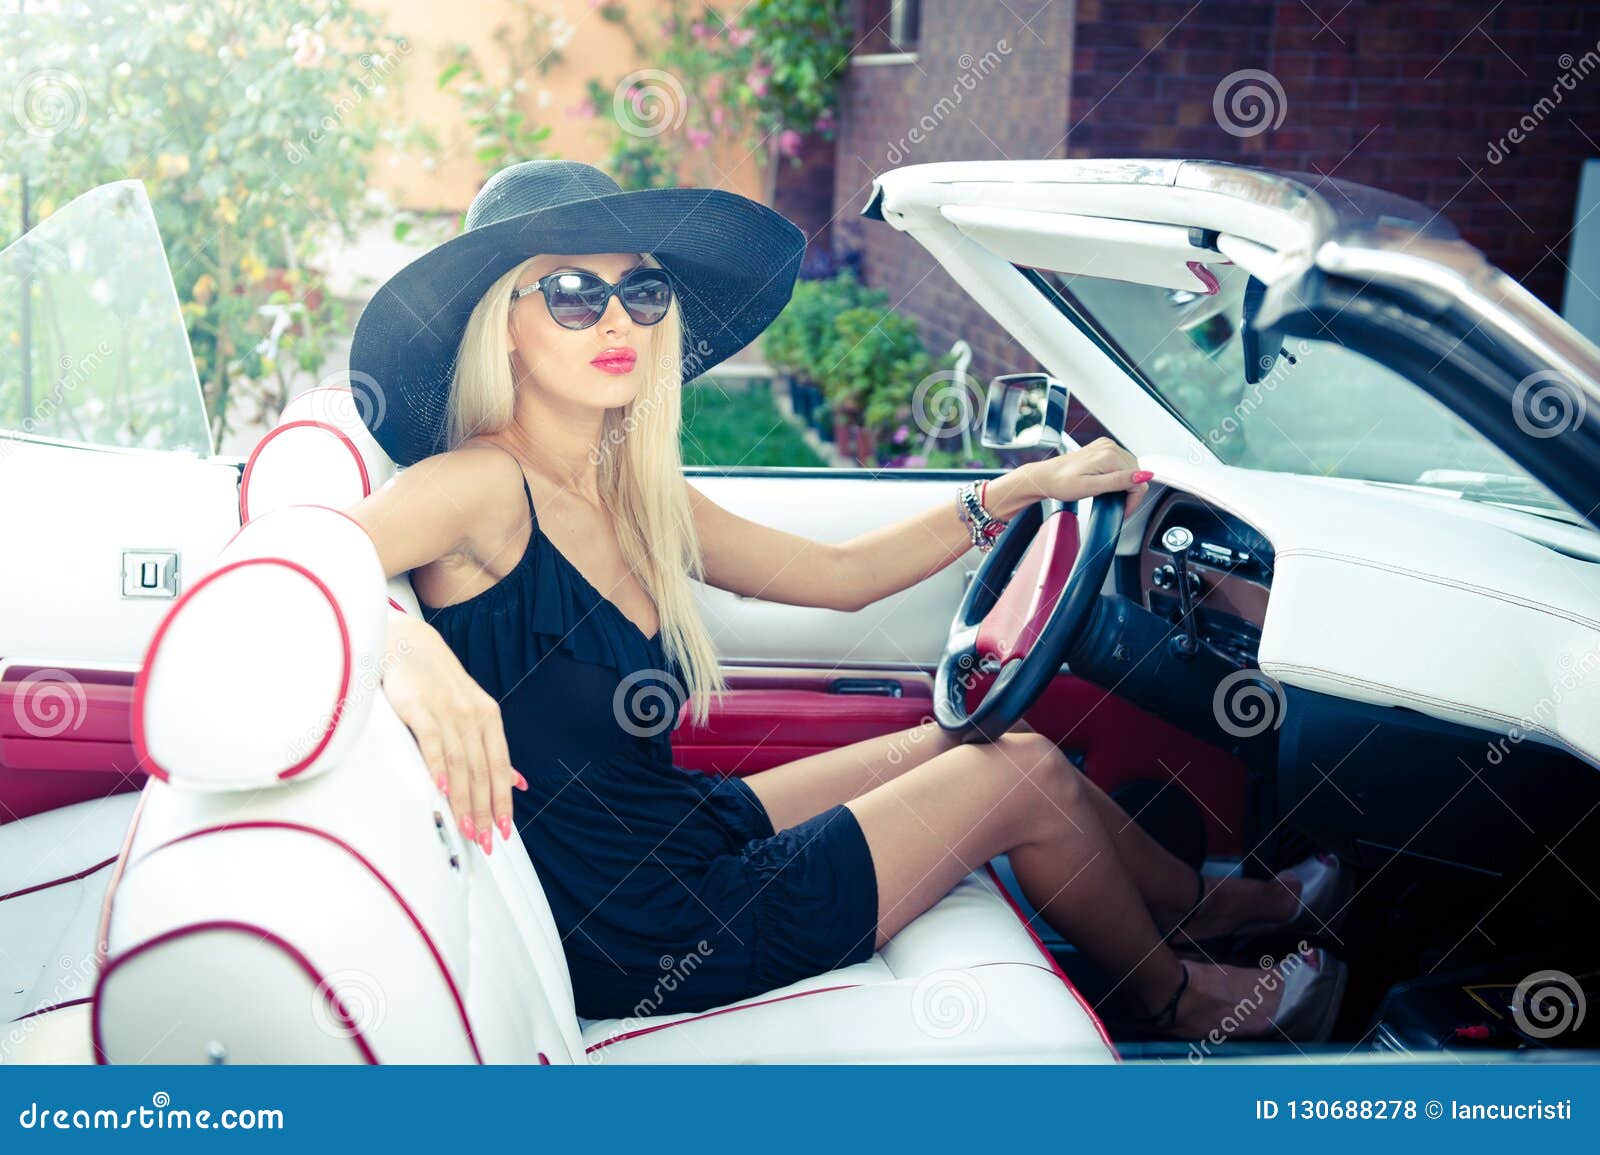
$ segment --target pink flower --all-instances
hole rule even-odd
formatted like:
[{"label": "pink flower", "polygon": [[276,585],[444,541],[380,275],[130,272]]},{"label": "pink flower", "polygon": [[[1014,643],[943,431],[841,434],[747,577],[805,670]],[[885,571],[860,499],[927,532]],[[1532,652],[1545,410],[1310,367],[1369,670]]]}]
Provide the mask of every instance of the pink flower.
[{"label": "pink flower", "polygon": [[691,34],[695,40],[703,42],[708,39],[708,32],[707,27],[703,22],[697,21],[691,25]]},{"label": "pink flower", "polygon": [[906,441],[910,434],[909,427],[905,424],[901,424],[896,430],[893,436],[893,443],[898,444]]},{"label": "pink flower", "polygon": [[689,129],[687,135],[691,145],[695,150],[703,150],[711,143],[712,135],[709,131],[702,129]]},{"label": "pink flower", "polygon": [[927,463],[927,458],[923,455],[919,454],[907,455],[904,461],[904,467],[909,468],[919,468],[926,467]]},{"label": "pink flower", "polygon": [[714,125],[719,127],[724,123],[725,115],[725,110],[721,105],[712,107],[711,115],[711,119]]},{"label": "pink flower", "polygon": [[596,111],[592,102],[585,100],[577,104],[569,107],[566,111],[567,118],[578,119],[594,119]]},{"label": "pink flower", "polygon": [[589,6],[592,9],[598,9],[604,6],[609,0],[588,0]]},{"label": "pink flower", "polygon": [[764,76],[752,70],[745,76],[745,82],[755,96],[760,97],[766,95],[768,86]]},{"label": "pink flower", "polygon": [[728,34],[729,42],[735,47],[743,47],[754,39],[755,35],[753,30],[742,28],[730,27]]},{"label": "pink flower", "polygon": [[779,135],[779,149],[783,155],[792,157],[798,155],[802,140],[801,134],[792,129],[786,129]]},{"label": "pink flower", "polygon": [[723,89],[724,77],[719,73],[711,76],[705,84],[705,94],[708,99],[714,100],[719,98]]},{"label": "pink flower", "polygon": [[834,116],[832,110],[826,110],[817,117],[814,123],[814,129],[819,132],[826,132],[832,130],[835,126]]}]

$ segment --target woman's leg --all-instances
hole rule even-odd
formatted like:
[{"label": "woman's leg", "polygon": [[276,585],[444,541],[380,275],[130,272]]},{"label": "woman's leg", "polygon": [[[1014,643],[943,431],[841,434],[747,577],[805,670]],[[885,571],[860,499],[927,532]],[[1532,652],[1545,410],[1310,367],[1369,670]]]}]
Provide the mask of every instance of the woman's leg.
[{"label": "woman's leg", "polygon": [[[934,720],[921,725],[802,758],[744,778],[763,803],[775,830],[787,829],[839,803],[849,802],[958,746]],[[1096,811],[1117,855],[1131,876],[1153,919],[1166,930],[1188,913],[1196,898],[1196,874],[1146,833],[1104,791],[1083,776],[1084,795]],[[1293,915],[1297,896],[1282,882],[1230,879],[1211,887],[1201,908],[1184,929],[1197,937],[1224,932],[1246,922],[1286,919]],[[1035,733],[1027,723],[1020,721],[1008,736]],[[997,756],[1008,757],[1007,749],[996,745]]]},{"label": "woman's leg", "polygon": [[[1080,774],[1050,740],[1034,734],[1006,734],[997,743],[955,747],[847,803],[861,825],[874,859],[879,898],[878,946],[947,893],[964,876],[998,854],[1006,852],[1025,894],[1046,920],[1128,988],[1136,1004],[1148,1012],[1160,1010],[1178,987],[1182,974],[1178,958],[1162,940],[1133,877],[1119,855]],[[1199,1035],[1212,1028],[1261,975],[1238,967],[1193,967],[1190,991],[1178,1004],[1177,1033]],[[1277,996],[1269,992],[1261,1005],[1270,1018]]]}]

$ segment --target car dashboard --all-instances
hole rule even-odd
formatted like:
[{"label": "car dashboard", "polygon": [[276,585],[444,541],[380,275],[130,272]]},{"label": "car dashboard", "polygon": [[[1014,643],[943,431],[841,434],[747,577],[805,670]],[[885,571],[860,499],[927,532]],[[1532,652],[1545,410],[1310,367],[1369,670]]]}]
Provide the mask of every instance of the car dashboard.
[{"label": "car dashboard", "polygon": [[1274,566],[1274,547],[1260,531],[1237,516],[1216,508],[1187,492],[1170,490],[1159,499],[1143,525],[1136,557],[1129,559],[1137,569],[1123,586],[1141,606],[1175,625],[1181,621],[1177,558],[1164,539],[1175,527],[1188,531],[1190,539],[1182,560],[1193,603],[1198,638],[1242,668],[1256,666]]}]

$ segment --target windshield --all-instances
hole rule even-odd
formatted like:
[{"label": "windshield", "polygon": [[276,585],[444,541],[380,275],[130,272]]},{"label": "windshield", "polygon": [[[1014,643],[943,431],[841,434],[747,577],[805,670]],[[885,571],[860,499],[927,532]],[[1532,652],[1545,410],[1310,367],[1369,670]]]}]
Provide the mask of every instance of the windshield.
[{"label": "windshield", "polygon": [[151,207],[141,182],[123,181],[99,187],[67,204],[0,252],[0,432],[93,446],[211,453],[210,433],[186,330]]},{"label": "windshield", "polygon": [[1388,368],[1337,343],[1291,337],[1282,344],[1283,354],[1252,383],[1246,381],[1242,321],[1247,272],[1230,262],[1206,265],[1218,285],[1215,294],[1050,272],[1041,276],[1222,462],[1246,468],[1422,486],[1465,497],[1572,516],[1568,507],[1501,451],[1434,398]]}]

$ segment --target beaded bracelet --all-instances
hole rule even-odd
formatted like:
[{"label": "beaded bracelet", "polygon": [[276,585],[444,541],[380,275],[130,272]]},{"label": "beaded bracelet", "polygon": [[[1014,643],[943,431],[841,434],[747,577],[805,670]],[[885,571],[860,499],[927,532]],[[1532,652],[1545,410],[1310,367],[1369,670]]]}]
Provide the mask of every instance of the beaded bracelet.
[{"label": "beaded bracelet", "polygon": [[958,487],[956,504],[958,516],[963,524],[967,526],[974,547],[985,553],[992,548],[995,540],[1009,523],[996,517],[985,507],[982,494],[986,494],[987,479],[981,485],[969,482]]}]

